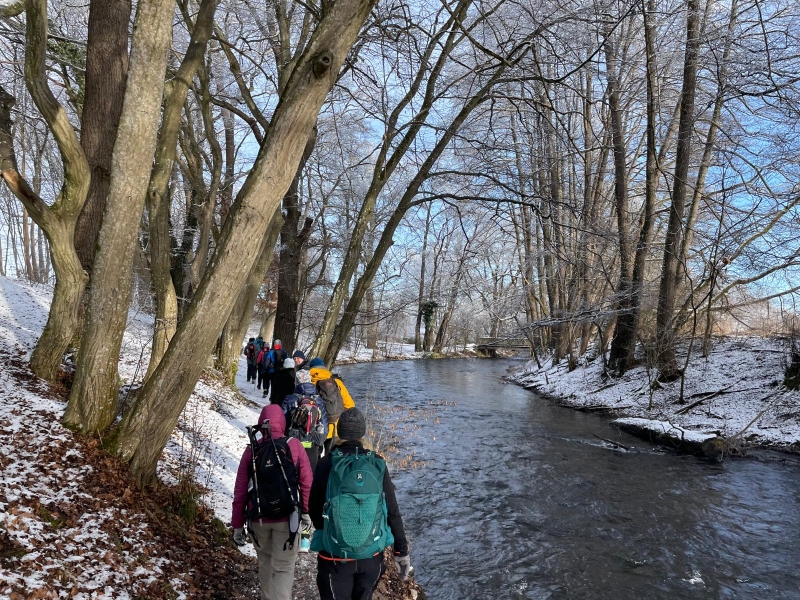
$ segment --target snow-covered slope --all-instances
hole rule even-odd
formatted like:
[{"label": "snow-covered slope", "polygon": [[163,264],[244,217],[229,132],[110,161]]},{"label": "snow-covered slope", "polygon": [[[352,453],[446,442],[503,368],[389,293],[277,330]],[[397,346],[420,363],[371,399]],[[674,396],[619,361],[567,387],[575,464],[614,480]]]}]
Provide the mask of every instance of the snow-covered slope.
[{"label": "snow-covered slope", "polygon": [[[138,515],[109,498],[96,498],[96,473],[81,459],[84,451],[72,433],[59,424],[65,405],[63,395],[38,381],[27,369],[27,359],[47,319],[51,290],[45,286],[35,286],[0,277],[0,429],[0,597],[9,598],[17,589],[44,595],[19,597],[127,598],[143,595],[152,584],[168,585],[177,597],[191,597],[189,578],[164,581],[169,559],[157,552],[144,515]],[[166,450],[159,471],[162,480],[173,481],[194,469],[197,482],[208,487],[203,499],[223,522],[230,521],[230,503],[238,461],[246,442],[243,426],[256,422],[262,400],[254,396],[250,401],[210,379],[200,381]],[[131,313],[120,360],[120,375],[126,383],[139,382],[146,371],[152,321],[147,315]]]},{"label": "snow-covered slope", "polygon": [[785,342],[775,339],[753,338],[731,338],[716,341],[708,358],[702,358],[697,350],[686,369],[684,404],[679,404],[681,380],[665,384],[655,384],[656,372],[641,365],[629,371],[619,379],[602,380],[602,362],[598,357],[568,373],[566,362],[554,367],[548,363],[540,370],[532,360],[521,373],[510,377],[514,382],[553,397],[568,406],[590,410],[613,409],[615,414],[655,421],[652,430],[657,431],[676,426],[707,434],[717,434],[728,438],[737,445],[763,445],[800,450],[800,392],[787,390],[782,386],[786,355]]}]

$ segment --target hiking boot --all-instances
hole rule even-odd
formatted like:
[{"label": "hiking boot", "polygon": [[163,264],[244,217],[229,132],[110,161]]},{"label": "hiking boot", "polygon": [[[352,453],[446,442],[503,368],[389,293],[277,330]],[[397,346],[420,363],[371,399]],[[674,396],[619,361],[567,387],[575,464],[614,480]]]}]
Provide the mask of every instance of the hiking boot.
[{"label": "hiking boot", "polygon": [[300,542],[299,553],[308,553],[310,549],[310,538],[308,537],[302,536]]}]

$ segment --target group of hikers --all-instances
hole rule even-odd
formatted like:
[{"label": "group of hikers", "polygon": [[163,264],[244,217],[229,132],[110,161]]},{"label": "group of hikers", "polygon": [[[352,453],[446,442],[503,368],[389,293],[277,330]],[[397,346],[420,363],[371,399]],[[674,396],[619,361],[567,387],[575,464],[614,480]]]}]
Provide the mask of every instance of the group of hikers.
[{"label": "group of hikers", "polygon": [[365,447],[366,417],[357,407],[341,378],[329,370],[319,356],[308,360],[303,352],[296,349],[290,359],[277,338],[271,346],[260,338],[250,338],[242,353],[247,357],[247,382],[255,384],[271,402],[261,410],[257,425],[247,428],[249,444],[242,454],[235,484],[232,515],[233,540],[240,547],[252,541],[257,553],[261,600],[290,600],[298,552],[317,551],[317,584],[321,600],[370,600],[385,569],[384,550],[392,545],[395,565],[402,580],[407,580],[412,570],[404,527],[385,459]]}]

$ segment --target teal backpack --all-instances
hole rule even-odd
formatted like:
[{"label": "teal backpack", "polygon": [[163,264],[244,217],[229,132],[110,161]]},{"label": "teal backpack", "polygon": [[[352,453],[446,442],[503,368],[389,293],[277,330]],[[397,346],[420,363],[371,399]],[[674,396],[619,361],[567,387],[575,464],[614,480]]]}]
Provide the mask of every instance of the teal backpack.
[{"label": "teal backpack", "polygon": [[338,449],[332,453],[332,467],[327,486],[327,501],[323,509],[324,529],[315,531],[311,544],[311,551],[324,551],[336,558],[351,559],[361,559],[370,558],[395,542],[387,521],[387,509],[383,487],[386,462],[371,452],[347,454]]}]

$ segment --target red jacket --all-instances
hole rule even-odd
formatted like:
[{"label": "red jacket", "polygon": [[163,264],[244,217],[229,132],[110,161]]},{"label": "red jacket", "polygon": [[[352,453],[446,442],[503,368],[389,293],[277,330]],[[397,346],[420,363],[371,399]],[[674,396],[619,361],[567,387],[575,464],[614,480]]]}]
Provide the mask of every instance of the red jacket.
[{"label": "red jacket", "polygon": [[[246,517],[248,483],[252,461],[252,451],[249,444],[242,455],[238,469],[234,491],[231,523],[233,528],[239,528],[244,526]],[[288,439],[288,445],[298,474],[301,509],[302,513],[307,513],[310,490],[313,478],[313,474],[307,454],[300,441],[293,437]],[[271,404],[262,409],[259,419],[259,425],[269,419],[272,438],[283,438],[286,425],[281,405]],[[259,444],[267,443],[266,438],[260,440]]]}]

